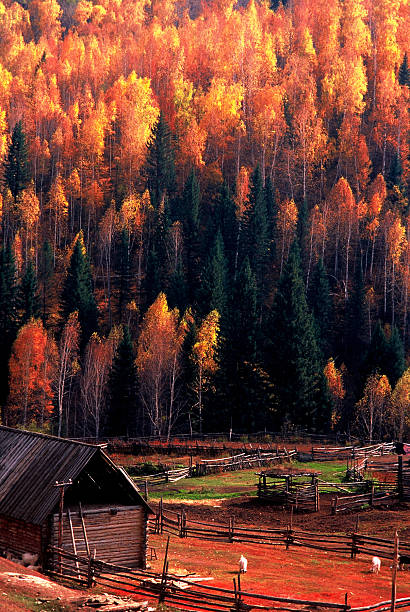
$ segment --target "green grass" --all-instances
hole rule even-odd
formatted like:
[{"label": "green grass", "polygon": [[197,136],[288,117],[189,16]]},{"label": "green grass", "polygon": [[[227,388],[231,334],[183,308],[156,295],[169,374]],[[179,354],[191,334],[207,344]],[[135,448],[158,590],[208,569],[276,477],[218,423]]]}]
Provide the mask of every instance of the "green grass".
[{"label": "green grass", "polygon": [[[180,500],[185,499],[195,500],[228,499],[244,496],[256,497],[258,478],[255,473],[259,468],[252,469],[181,480],[176,483],[168,483],[154,489],[149,489],[149,499],[159,499],[159,498]],[[316,462],[304,463],[295,462],[288,468],[302,470],[306,472],[314,471],[321,472],[320,479],[332,482],[342,482],[346,469],[345,464],[341,462],[330,462],[320,463]]]},{"label": "green grass", "polygon": [[38,600],[43,598],[43,595],[39,598],[35,598],[19,593],[7,593],[7,601],[24,606],[26,610],[33,612],[64,612],[69,609],[62,603],[54,600],[52,601],[41,602]]}]

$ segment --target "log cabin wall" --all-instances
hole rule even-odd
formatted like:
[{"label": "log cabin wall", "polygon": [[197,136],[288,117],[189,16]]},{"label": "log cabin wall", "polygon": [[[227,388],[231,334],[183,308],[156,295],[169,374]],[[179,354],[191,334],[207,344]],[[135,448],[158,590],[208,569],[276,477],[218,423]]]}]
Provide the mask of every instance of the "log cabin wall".
[{"label": "log cabin wall", "polygon": [[[96,549],[96,558],[103,561],[132,568],[144,568],[146,560],[146,525],[147,521],[145,509],[141,506],[108,506],[95,508],[83,505],[83,513],[86,535],[91,555]],[[76,551],[79,556],[87,557],[87,547],[82,526],[80,512],[73,506],[70,512]],[[73,540],[67,512],[65,512],[63,518],[63,549],[74,553]],[[59,516],[57,512],[52,518],[51,544],[58,547]]]},{"label": "log cabin wall", "polygon": [[0,515],[0,547],[6,551],[10,552],[18,559],[24,552],[37,553],[41,558],[42,550],[42,526],[31,524],[19,519],[3,515]]}]

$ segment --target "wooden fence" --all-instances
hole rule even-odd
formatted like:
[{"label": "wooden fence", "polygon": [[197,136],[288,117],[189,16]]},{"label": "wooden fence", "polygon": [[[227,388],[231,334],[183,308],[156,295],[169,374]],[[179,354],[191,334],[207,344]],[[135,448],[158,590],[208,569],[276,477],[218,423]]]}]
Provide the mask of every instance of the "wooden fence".
[{"label": "wooden fence", "polygon": [[[274,545],[297,546],[338,553],[348,553],[353,559],[359,553],[366,554],[371,556],[375,555],[390,559],[394,559],[394,544],[392,540],[374,538],[357,532],[349,534],[325,534],[292,529],[292,523],[285,528],[272,529],[237,526],[231,518],[227,524],[219,524],[188,520],[186,512],[165,511],[161,499],[155,520],[151,524],[152,532],[159,534],[167,533],[183,538],[191,537],[193,538],[226,542],[233,542],[254,543],[266,545]],[[410,556],[410,542],[400,542],[400,554],[404,557]]]},{"label": "wooden fence", "polygon": [[[193,578],[177,576],[169,573],[167,556],[168,540],[162,573],[134,570],[100,561],[91,557],[87,558],[72,554],[62,549],[53,548],[48,552],[59,557],[60,563],[58,571],[50,570],[48,573],[55,577],[66,578],[90,588],[95,584],[117,592],[157,599],[159,603],[166,603],[175,608],[211,612],[248,612],[252,609],[262,610],[283,609],[304,610],[308,607],[317,610],[331,610],[347,612],[383,612],[391,609],[392,601],[386,601],[363,607],[352,608],[348,602],[348,593],[345,594],[343,602],[329,602],[280,597],[249,592],[241,590],[240,573],[233,580],[233,590],[224,588],[200,584]],[[404,611],[410,610],[410,597],[395,599],[395,607]],[[292,603],[292,608],[285,607]]]},{"label": "wooden fence", "polygon": [[394,452],[395,446],[393,443],[380,443],[363,447],[352,446],[338,447],[312,447],[312,460],[317,461],[328,461],[370,457],[371,456],[382,456]]},{"label": "wooden fence", "polygon": [[387,485],[383,485],[383,490],[376,491],[372,482],[371,492],[369,492],[356,495],[336,496],[332,499],[331,511],[333,515],[340,512],[347,511],[356,511],[367,506],[373,507],[379,504],[384,504],[393,503],[399,500],[399,496],[397,488],[395,485],[389,489]]},{"label": "wooden fence", "polygon": [[272,465],[281,463],[285,461],[290,461],[296,457],[296,451],[278,450],[274,453],[270,452],[261,452],[259,449],[251,454],[241,453],[233,456],[216,459],[203,459],[195,464],[190,465],[179,469],[165,470],[156,474],[145,476],[133,477],[133,481],[138,486],[143,488],[146,484],[152,487],[158,486],[168,482],[174,482],[184,478],[193,477],[200,477],[212,474]]}]

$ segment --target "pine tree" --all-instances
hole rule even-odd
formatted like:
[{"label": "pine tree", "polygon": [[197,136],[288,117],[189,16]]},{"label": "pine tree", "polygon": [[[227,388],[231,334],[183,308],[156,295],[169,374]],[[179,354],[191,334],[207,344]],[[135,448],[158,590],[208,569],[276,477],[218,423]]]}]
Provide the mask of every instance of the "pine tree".
[{"label": "pine tree", "polygon": [[268,225],[269,248],[270,254],[270,260],[273,262],[275,258],[276,251],[276,247],[275,242],[273,238],[275,235],[277,219],[278,209],[275,196],[272,182],[270,178],[271,177],[267,177],[265,183],[265,197],[267,213]]},{"label": "pine tree", "polygon": [[183,224],[184,238],[184,242],[186,254],[187,280],[190,302],[192,302],[198,288],[199,276],[199,264],[200,252],[199,235],[200,213],[200,188],[196,174],[193,169],[189,175],[184,187],[177,218]]},{"label": "pine tree", "polygon": [[398,80],[400,85],[402,86],[406,86],[406,85],[410,87],[410,69],[409,71],[407,52],[404,55],[402,64],[401,64],[398,75]]},{"label": "pine tree", "polygon": [[2,417],[4,420],[5,414],[4,409],[9,391],[9,370],[8,366],[12,345],[15,339],[17,329],[16,318],[16,272],[14,258],[10,245],[8,245],[1,250],[0,255],[0,335],[1,339],[0,358],[0,404],[2,412]]},{"label": "pine tree", "polygon": [[269,242],[267,210],[261,172],[258,165],[254,171],[251,178],[251,186],[249,198],[249,205],[244,216],[243,241],[243,257],[248,257],[256,278],[259,296],[263,296],[263,290],[265,270],[269,255]]},{"label": "pine tree", "polygon": [[54,269],[53,260],[54,260],[52,247],[48,241],[45,241],[42,248],[40,256],[40,271],[39,278],[41,285],[42,316],[43,324],[46,324],[49,310],[52,290],[52,280],[54,273]]},{"label": "pine tree", "polygon": [[119,299],[118,305],[120,316],[120,320],[123,320],[126,305],[129,301],[131,294],[131,274],[130,255],[129,232],[124,228],[121,233],[121,238],[119,252],[119,274],[120,278]]},{"label": "pine tree", "polygon": [[22,123],[20,119],[16,124],[13,130],[11,142],[6,160],[4,164],[4,176],[7,187],[8,186],[13,197],[17,198],[18,194],[27,186],[30,180],[30,172],[28,160],[28,152],[25,135],[22,128]]},{"label": "pine tree", "polygon": [[326,359],[330,356],[332,343],[331,336],[333,314],[332,309],[332,301],[330,293],[330,289],[327,274],[322,259],[319,259],[313,270],[308,292],[308,302],[314,316],[315,324],[317,328],[317,336],[322,355]]},{"label": "pine tree", "polygon": [[257,337],[258,329],[256,280],[246,256],[236,278],[226,313],[221,322],[220,368],[217,374],[216,386],[217,390],[213,405],[214,414],[209,414],[209,418],[216,428],[220,428],[223,422],[224,427],[233,427],[237,430],[250,431],[260,428],[271,426],[274,401],[271,381],[258,360]]},{"label": "pine tree", "polygon": [[135,364],[135,357],[129,329],[125,326],[122,340],[119,345],[114,358],[108,384],[109,402],[109,409],[107,423],[107,434],[113,436],[121,436],[138,435],[137,424],[136,384],[137,376]]},{"label": "pine tree", "polygon": [[344,357],[349,367],[353,369],[359,367],[365,348],[364,336],[365,306],[365,294],[362,270],[359,260],[356,266],[352,287],[345,308],[345,314],[344,345],[343,347]]},{"label": "pine tree", "polygon": [[31,261],[27,265],[24,275],[18,288],[17,299],[17,307],[20,312],[20,325],[24,325],[32,318],[38,318],[40,314],[40,301],[38,293],[37,280],[34,267]]},{"label": "pine tree", "polygon": [[167,292],[167,296],[169,307],[172,309],[176,307],[180,312],[184,312],[188,305],[188,294],[185,273],[181,257],[179,257],[174,271],[171,275],[169,281],[169,286]]},{"label": "pine tree", "polygon": [[330,418],[330,399],[323,381],[323,370],[314,325],[314,321],[307,304],[301,270],[299,248],[294,241],[276,293],[269,323],[266,361],[279,403],[279,415],[295,425],[327,429]]},{"label": "pine tree", "polygon": [[155,208],[159,208],[164,195],[171,197],[175,190],[175,154],[172,139],[171,131],[161,111],[158,121],[152,133],[151,141],[148,147],[148,152],[146,165],[146,169],[148,180],[148,187],[152,204]]},{"label": "pine tree", "polygon": [[82,348],[84,348],[92,333],[98,330],[98,311],[93,291],[93,282],[89,263],[86,251],[82,231],[77,236],[71,257],[66,278],[64,283],[61,300],[62,304],[62,314],[65,322],[71,313],[78,310],[79,316],[79,320],[82,332],[81,343]]},{"label": "pine tree", "polygon": [[160,292],[164,292],[167,280],[166,274],[167,272],[167,259],[166,246],[168,239],[169,223],[167,213],[161,208],[157,213],[151,242],[148,252],[146,270],[146,275],[144,280],[145,298],[145,303],[146,309],[153,304]]},{"label": "pine tree", "polygon": [[386,374],[389,380],[391,386],[393,389],[403,373],[406,365],[405,358],[405,354],[403,342],[396,326],[394,326],[391,331],[390,337],[387,344],[386,362],[385,363],[383,374]]},{"label": "pine tree", "polygon": [[227,267],[224,250],[224,245],[222,235],[220,231],[218,231],[212,248],[208,256],[207,262],[201,276],[200,288],[198,292],[198,305],[203,315],[213,310],[217,310],[219,314],[223,316],[225,310],[227,299]]},{"label": "pine tree", "polygon": [[235,259],[237,244],[238,226],[235,209],[235,204],[231,196],[227,184],[223,183],[217,200],[215,206],[213,217],[214,226],[213,228],[215,236],[219,229],[222,235],[228,269],[232,275],[234,271]]},{"label": "pine tree", "polygon": [[372,339],[367,351],[363,367],[363,383],[372,375],[377,373],[382,374],[386,374],[386,366],[389,360],[389,346],[380,319],[376,325],[372,335]]}]

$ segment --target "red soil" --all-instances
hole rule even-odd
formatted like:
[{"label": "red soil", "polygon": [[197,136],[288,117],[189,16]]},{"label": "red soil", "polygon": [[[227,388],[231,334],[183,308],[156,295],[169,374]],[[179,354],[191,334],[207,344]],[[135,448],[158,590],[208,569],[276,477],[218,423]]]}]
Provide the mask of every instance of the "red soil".
[{"label": "red soil", "polygon": [[[237,575],[239,558],[242,553],[248,560],[248,573],[241,578],[241,590],[268,595],[340,603],[344,601],[345,593],[348,593],[348,602],[352,607],[390,599],[391,591],[391,575],[390,562],[383,560],[380,575],[370,574],[370,558],[363,555],[352,561],[347,554],[343,555],[293,547],[288,551],[283,547],[236,543],[231,544],[171,536],[168,556],[170,572],[195,572],[202,576],[211,576],[215,578],[209,585],[233,589],[233,578]],[[167,536],[153,536],[149,537],[151,546],[155,547],[158,559],[150,562],[153,570],[161,571]],[[403,571],[398,574],[397,597],[410,596],[410,571]]]}]

